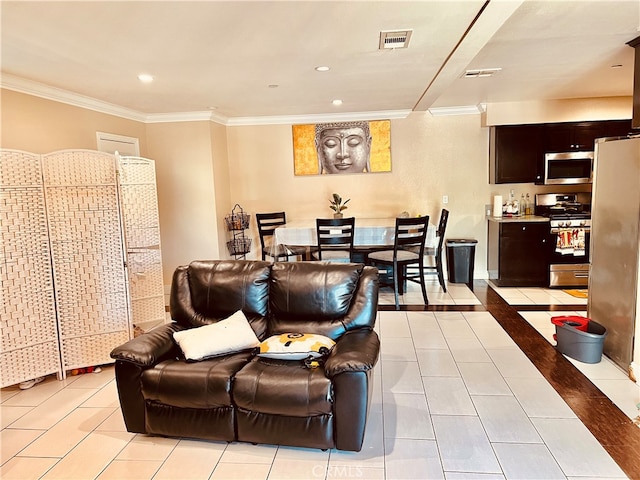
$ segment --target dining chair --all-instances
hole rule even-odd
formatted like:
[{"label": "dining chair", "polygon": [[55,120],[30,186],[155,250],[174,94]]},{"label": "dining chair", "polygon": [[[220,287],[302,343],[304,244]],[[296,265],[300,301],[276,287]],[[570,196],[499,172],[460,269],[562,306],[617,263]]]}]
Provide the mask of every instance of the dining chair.
[{"label": "dining chair", "polygon": [[326,260],[334,262],[352,262],[354,249],[355,218],[352,217],[337,219],[316,219],[317,252],[312,255],[316,260]]},{"label": "dining chair", "polygon": [[278,261],[281,259],[288,261],[289,256],[296,255],[301,255],[306,260],[308,253],[307,247],[301,246],[277,245],[273,245],[274,237],[274,232],[277,227],[286,225],[286,212],[274,212],[272,213],[257,213],[256,218],[260,239],[262,260],[266,260],[267,256],[273,257],[274,261]]},{"label": "dining chair", "polygon": [[424,251],[424,255],[428,257],[434,257],[433,261],[433,265],[428,265],[424,266],[425,273],[430,274],[437,274],[439,283],[446,294],[447,290],[445,280],[444,281],[442,258],[442,252],[444,241],[444,237],[448,219],[449,211],[443,208],[441,211],[439,222],[436,234],[438,241],[437,245],[434,247],[425,247]]},{"label": "dining chair", "polygon": [[[425,305],[427,305],[428,301],[423,270],[424,264],[424,248],[429,221],[429,216],[410,218],[396,218],[395,227],[394,245],[392,250],[382,250],[368,254],[369,261],[375,266],[381,265],[392,269],[396,310],[399,309],[399,295],[403,290],[404,280],[420,284]],[[418,266],[417,271],[410,271],[406,268],[413,265]]]}]

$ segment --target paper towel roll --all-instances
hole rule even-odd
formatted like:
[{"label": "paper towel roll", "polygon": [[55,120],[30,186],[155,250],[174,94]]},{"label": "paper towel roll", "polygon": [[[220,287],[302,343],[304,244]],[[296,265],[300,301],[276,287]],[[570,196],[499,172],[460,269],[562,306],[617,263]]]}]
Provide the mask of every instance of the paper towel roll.
[{"label": "paper towel roll", "polygon": [[493,216],[496,217],[501,217],[502,215],[502,196],[500,195],[495,195],[493,199]]}]

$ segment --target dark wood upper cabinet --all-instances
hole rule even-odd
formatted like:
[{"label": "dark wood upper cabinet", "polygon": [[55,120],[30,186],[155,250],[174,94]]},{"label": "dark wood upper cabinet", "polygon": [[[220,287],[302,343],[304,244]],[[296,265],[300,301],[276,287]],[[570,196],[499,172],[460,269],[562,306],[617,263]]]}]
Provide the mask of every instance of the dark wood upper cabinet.
[{"label": "dark wood upper cabinet", "polygon": [[490,166],[490,183],[531,183],[542,184],[544,177],[544,159],[545,153],[584,151],[593,151],[596,138],[624,136],[631,132],[631,120],[613,120],[608,121],[570,122],[563,123],[497,126],[491,127],[489,148]]},{"label": "dark wood upper cabinet", "polygon": [[544,129],[544,153],[568,152],[577,151],[593,151],[595,146],[595,140],[598,138],[627,135],[631,130],[631,120],[614,120],[611,121],[575,122],[569,123],[545,124]]},{"label": "dark wood upper cabinet", "polygon": [[584,122],[580,123],[545,124],[544,128],[544,153],[550,153],[580,151],[593,151],[595,143],[595,139],[602,135],[599,133],[604,130],[601,122]]},{"label": "dark wood upper cabinet", "polygon": [[490,183],[525,183],[534,182],[537,176],[541,174],[538,165],[541,154],[542,132],[542,125],[510,125],[491,128],[489,146],[490,152]]}]

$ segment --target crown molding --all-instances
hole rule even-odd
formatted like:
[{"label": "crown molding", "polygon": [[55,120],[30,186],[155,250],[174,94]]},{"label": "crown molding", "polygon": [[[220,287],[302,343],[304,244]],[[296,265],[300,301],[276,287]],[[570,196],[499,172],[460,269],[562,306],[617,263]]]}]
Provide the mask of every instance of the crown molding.
[{"label": "crown molding", "polygon": [[340,121],[358,121],[388,119],[399,119],[406,118],[411,112],[411,110],[393,110],[389,111],[356,112],[323,114],[295,115],[254,117],[235,117],[228,120],[227,125],[232,126],[263,125],[288,124],[303,124],[322,123]]},{"label": "crown molding", "polygon": [[267,116],[249,117],[227,117],[212,111],[206,111],[148,114],[139,112],[44,84],[3,72],[0,77],[0,87],[34,96],[127,119],[144,123],[165,123],[199,121],[210,121],[229,126],[245,126],[287,124],[298,124],[319,123],[335,121],[355,121],[406,118],[412,110],[401,110],[300,115]]},{"label": "crown molding", "polygon": [[476,105],[461,106],[445,107],[434,107],[428,108],[428,110],[432,116],[446,116],[461,115],[478,114],[486,112],[486,105],[482,104]]},{"label": "crown molding", "polygon": [[116,116],[123,118],[140,122],[145,122],[146,118],[146,114],[125,108],[78,94],[30,80],[25,79],[14,75],[2,72],[0,79],[0,87],[26,94],[78,107]]},{"label": "crown molding", "polygon": [[145,123],[170,123],[179,122],[202,121],[212,121],[218,123],[226,124],[228,118],[215,115],[210,111],[201,111],[199,112],[185,112],[171,113],[149,114],[145,115]]}]

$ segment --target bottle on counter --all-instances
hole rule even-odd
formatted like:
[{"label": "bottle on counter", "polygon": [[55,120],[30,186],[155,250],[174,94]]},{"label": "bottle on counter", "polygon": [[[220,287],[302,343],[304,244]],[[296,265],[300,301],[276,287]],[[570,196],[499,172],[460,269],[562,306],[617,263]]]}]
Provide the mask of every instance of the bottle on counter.
[{"label": "bottle on counter", "polygon": [[524,193],[522,193],[521,196],[519,207],[519,214],[521,215],[525,215],[526,213],[526,203]]},{"label": "bottle on counter", "polygon": [[527,193],[526,196],[526,215],[533,215],[533,206],[530,199],[529,193]]}]

